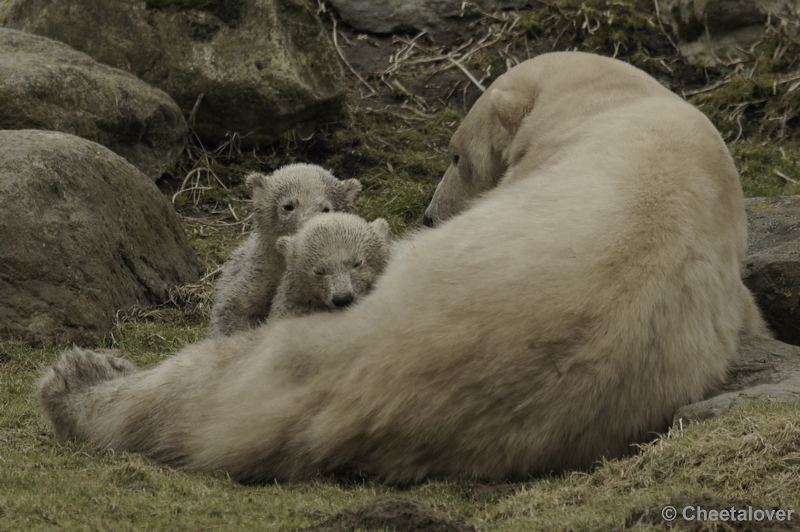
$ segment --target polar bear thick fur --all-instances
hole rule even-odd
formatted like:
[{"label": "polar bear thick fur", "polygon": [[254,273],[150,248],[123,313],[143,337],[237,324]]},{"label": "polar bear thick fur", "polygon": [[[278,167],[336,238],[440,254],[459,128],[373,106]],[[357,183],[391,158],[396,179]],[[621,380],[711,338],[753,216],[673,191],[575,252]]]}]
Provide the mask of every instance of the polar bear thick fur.
[{"label": "polar bear thick fur", "polygon": [[150,370],[115,369],[107,357],[73,348],[40,380],[38,396],[59,438],[76,438],[96,448],[136,450],[174,466],[225,471],[241,481],[292,480],[352,468],[393,483],[415,482],[426,477],[514,479],[571,468],[590,468],[599,458],[623,456],[667,427],[676,408],[698,400],[723,379],[736,354],[740,333],[766,332],[752,298],[739,277],[747,242],[747,226],[738,176],[724,142],[706,117],[642,72],[617,60],[578,53],[553,53],[524,62],[499,78],[474,106],[455,135],[451,148],[464,189],[481,192],[480,199],[451,201],[441,190],[429,216],[450,219],[414,236],[391,261],[372,292],[350,310],[281,320],[241,334],[194,344]]},{"label": "polar bear thick fur", "polygon": [[390,253],[389,226],[385,219],[379,218],[370,223],[357,215],[346,213],[331,213],[325,216],[317,216],[305,223],[295,235],[280,237],[276,243],[276,248],[285,258],[286,267],[276,291],[270,312],[270,319],[301,316],[321,311],[341,310],[359,302],[370,290],[384,269]]},{"label": "polar bear thick fur", "polygon": [[250,237],[232,253],[230,260],[226,263],[219,279],[210,324],[210,337],[225,336],[263,323],[269,314],[272,301],[285,266],[283,256],[275,250],[277,238],[293,234],[310,218],[322,213],[350,210],[361,193],[361,184],[355,179],[340,181],[323,168],[316,165],[298,163],[282,167],[270,175],[255,173],[249,175],[246,182],[254,205],[254,226]]}]

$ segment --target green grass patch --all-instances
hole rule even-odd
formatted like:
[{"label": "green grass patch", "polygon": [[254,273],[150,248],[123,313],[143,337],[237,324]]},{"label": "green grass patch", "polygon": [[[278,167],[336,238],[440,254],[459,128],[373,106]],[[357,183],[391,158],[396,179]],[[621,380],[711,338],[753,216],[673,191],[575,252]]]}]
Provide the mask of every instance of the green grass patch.
[{"label": "green grass patch", "polygon": [[730,150],[738,168],[743,190],[746,197],[789,195],[800,194],[800,142],[795,141],[779,144],[764,142],[741,142],[730,146]]}]

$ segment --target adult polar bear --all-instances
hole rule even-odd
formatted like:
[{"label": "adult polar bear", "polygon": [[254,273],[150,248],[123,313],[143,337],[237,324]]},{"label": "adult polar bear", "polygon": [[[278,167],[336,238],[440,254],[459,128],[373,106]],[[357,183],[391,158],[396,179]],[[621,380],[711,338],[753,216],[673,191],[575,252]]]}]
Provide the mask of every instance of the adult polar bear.
[{"label": "adult polar bear", "polygon": [[740,332],[765,332],[759,314],[740,277],[747,228],[739,179],[723,141],[705,116],[638,70],[615,60],[577,53],[544,54],[518,66],[499,78],[468,114],[451,143],[454,162],[427,214],[438,221],[461,210],[469,196],[488,190],[466,210],[435,229],[416,234],[393,259],[373,292],[350,311],[283,320],[232,337],[208,340],[188,347],[151,370],[141,371],[125,361],[74,348],[40,379],[39,397],[59,437],[80,439],[95,447],[135,450],[177,466],[223,470],[244,481],[301,479],[315,473],[354,468],[392,482],[414,482],[428,476],[510,479],[562,469],[587,467],[601,457],[620,456],[667,426],[676,407],[699,399],[723,377],[736,352]]}]

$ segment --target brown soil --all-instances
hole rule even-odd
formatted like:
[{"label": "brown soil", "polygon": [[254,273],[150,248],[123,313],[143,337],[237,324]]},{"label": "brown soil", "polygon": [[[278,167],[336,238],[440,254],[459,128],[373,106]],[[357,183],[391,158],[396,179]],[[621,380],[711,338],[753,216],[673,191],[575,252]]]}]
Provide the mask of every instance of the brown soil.
[{"label": "brown soil", "polygon": [[349,508],[313,527],[304,529],[308,532],[380,531],[413,532],[467,532],[476,530],[471,526],[462,519],[452,519],[448,516],[433,509],[429,506],[410,499],[391,497],[386,497],[359,503]]}]

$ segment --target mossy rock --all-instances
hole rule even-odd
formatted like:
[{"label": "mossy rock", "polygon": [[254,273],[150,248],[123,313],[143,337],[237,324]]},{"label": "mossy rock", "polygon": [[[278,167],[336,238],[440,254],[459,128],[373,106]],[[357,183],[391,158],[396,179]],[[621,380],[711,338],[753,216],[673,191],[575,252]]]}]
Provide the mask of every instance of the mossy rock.
[{"label": "mossy rock", "polygon": [[[446,29],[450,20],[460,16],[464,2],[459,0],[331,0],[331,4],[338,12],[343,21],[360,30],[382,34],[406,32],[439,31]],[[490,11],[501,8],[521,7],[529,3],[527,0],[475,0],[472,4],[485,11]]]},{"label": "mossy rock", "polygon": [[771,329],[779,340],[800,346],[800,196],[793,197],[751,198],[745,201],[750,227],[750,243],[747,257],[744,264],[743,279],[746,285],[753,293]]},{"label": "mossy rock", "polygon": [[209,12],[230,26],[234,26],[239,20],[244,0],[216,0],[147,0],[146,5],[147,9],[180,11],[193,9]]},{"label": "mossy rock", "polygon": [[787,7],[796,11],[798,7],[798,1],[766,0],[661,0],[661,11],[666,21],[670,23],[683,53],[689,56],[708,63],[718,63],[721,58],[724,62],[728,57],[741,58],[746,50],[765,35],[765,25],[770,20],[776,20],[785,15]]},{"label": "mossy rock", "polygon": [[0,129],[39,129],[70,133],[103,145],[125,158],[150,178],[156,180],[173,167],[186,145],[188,130],[180,109],[168,95],[126,72],[103,65],[62,43],[8,28],[0,28],[0,102]]},{"label": "mossy rock", "polygon": [[166,302],[173,288],[199,279],[197,260],[172,206],[151,180],[122,158],[100,145],[68,134],[46,131],[0,131],[0,209],[5,213],[0,223],[0,337],[22,340],[30,345],[74,344],[95,346],[100,344],[115,326],[117,311]]},{"label": "mossy rock", "polygon": [[151,0],[147,2],[131,2],[124,0],[79,0],[75,2],[54,4],[46,0],[17,0],[6,14],[6,26],[59,40],[105,64],[127,70],[168,93],[187,115],[196,107],[190,122],[202,139],[213,144],[226,140],[233,131],[239,133],[244,147],[272,142],[289,129],[297,127],[309,128],[341,116],[345,90],[343,71],[330,38],[310,3],[300,0],[240,0],[233,2],[193,0]]}]

